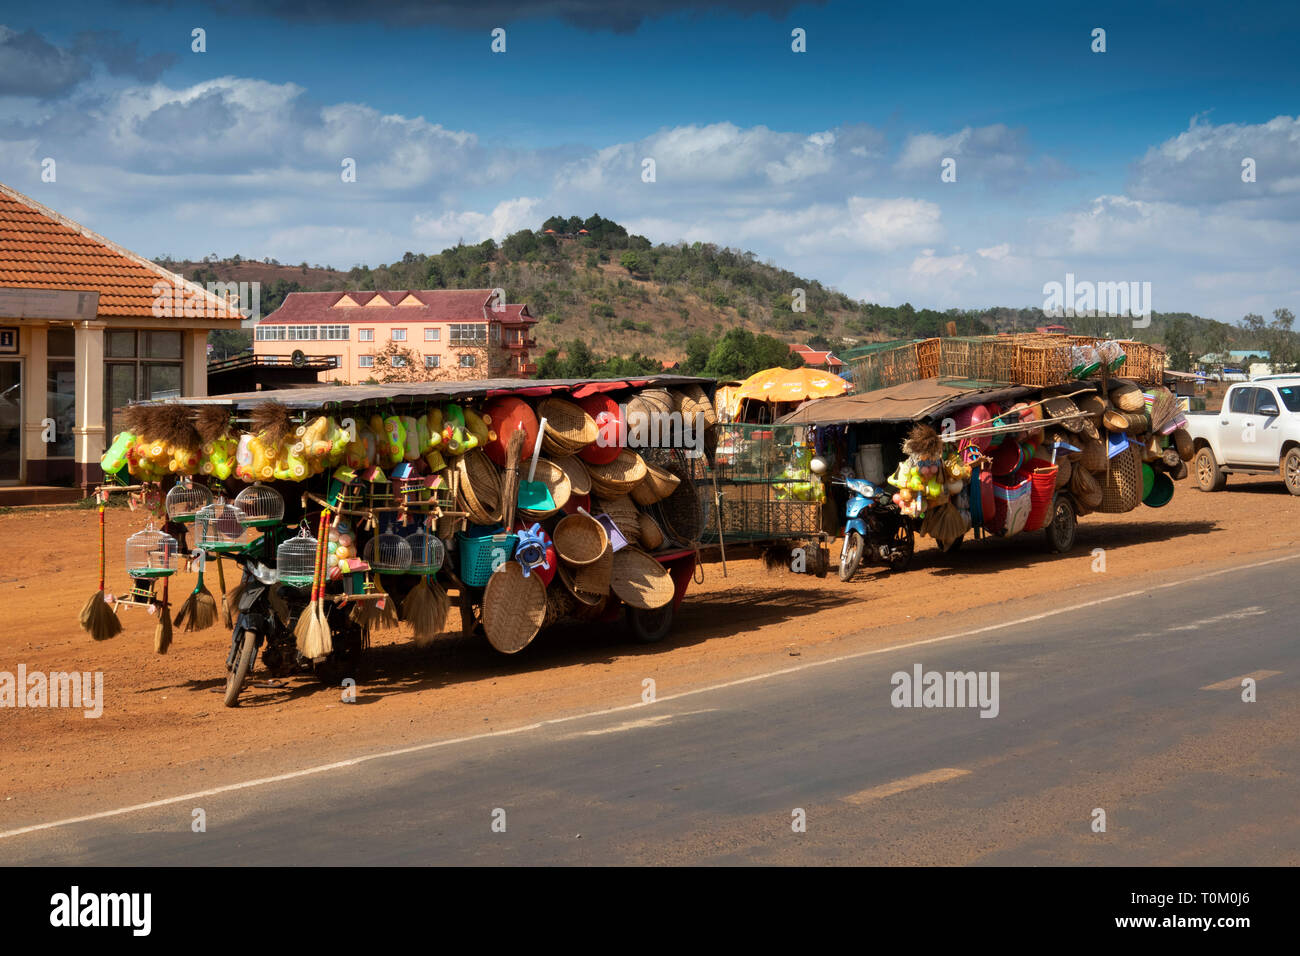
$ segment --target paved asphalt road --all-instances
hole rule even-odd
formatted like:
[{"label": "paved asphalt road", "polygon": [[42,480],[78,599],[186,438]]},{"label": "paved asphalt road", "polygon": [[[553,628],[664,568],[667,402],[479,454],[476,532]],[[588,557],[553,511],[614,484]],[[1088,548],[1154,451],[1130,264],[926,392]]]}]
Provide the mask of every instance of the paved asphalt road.
[{"label": "paved asphalt road", "polygon": [[[81,864],[534,864],[539,863],[1300,864],[1300,669],[1298,560],[1286,560],[958,639],[865,655],[615,713],[372,760],[320,774],[202,798],[208,831],[192,834],[188,802],[0,840],[0,863]],[[988,720],[972,709],[904,709],[891,706],[891,675],[920,663],[925,670],[999,672],[999,714]],[[1258,702],[1242,702],[1240,677],[1256,673]],[[1106,833],[1090,829],[1097,808],[1106,811]],[[914,635],[918,639],[961,630],[964,622],[949,618],[942,633]],[[791,828],[796,808],[806,814],[806,833]],[[505,833],[491,829],[496,809],[504,810]],[[1000,620],[993,611],[966,626],[986,626]]]}]

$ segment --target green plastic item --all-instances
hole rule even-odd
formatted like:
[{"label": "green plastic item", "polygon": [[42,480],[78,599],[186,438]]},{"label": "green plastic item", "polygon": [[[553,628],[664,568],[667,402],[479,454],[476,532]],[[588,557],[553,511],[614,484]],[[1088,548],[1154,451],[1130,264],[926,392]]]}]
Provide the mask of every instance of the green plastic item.
[{"label": "green plastic item", "polygon": [[540,420],[528,478],[520,481],[517,502],[519,508],[531,511],[547,512],[556,510],[556,505],[549,487],[543,482],[538,482],[534,480],[546,423],[544,416]]}]

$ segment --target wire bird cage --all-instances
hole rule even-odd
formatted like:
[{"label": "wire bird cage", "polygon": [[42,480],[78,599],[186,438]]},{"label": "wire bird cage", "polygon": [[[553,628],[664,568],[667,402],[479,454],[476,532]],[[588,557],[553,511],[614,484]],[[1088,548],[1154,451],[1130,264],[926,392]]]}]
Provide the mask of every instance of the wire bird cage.
[{"label": "wire bird cage", "polygon": [[267,527],[277,525],[283,520],[285,507],[283,498],[278,491],[259,482],[246,487],[236,496],[234,504],[242,512],[241,521],[247,527]]},{"label": "wire bird cage", "polygon": [[289,538],[277,547],[277,562],[278,578],[281,583],[296,586],[308,586],[315,582],[317,559],[318,539],[312,536],[305,521],[300,527],[297,535]]},{"label": "wire bird cage", "polygon": [[170,576],[178,570],[179,550],[177,539],[162,531],[154,529],[151,523],[147,528],[130,536],[125,543],[125,565],[130,576],[137,578],[156,578]]},{"label": "wire bird cage", "polygon": [[244,513],[240,507],[218,496],[213,503],[202,508],[196,513],[194,522],[197,533],[197,547],[203,550],[221,553],[241,550],[249,544]]},{"label": "wire bird cage", "polygon": [[407,537],[406,541],[411,555],[409,569],[410,573],[424,575],[436,573],[442,567],[445,557],[445,546],[437,536],[422,529]]},{"label": "wire bird cage", "polygon": [[[728,423],[718,426],[719,439],[711,474],[706,464],[694,477],[695,482],[710,483],[716,479],[722,529],[725,539],[753,541],[815,536],[820,533],[823,492],[820,480],[809,470],[813,450],[799,439],[800,428],[793,426]],[[708,514],[702,526],[702,541],[718,541],[718,515]]]},{"label": "wire bird cage", "polygon": [[364,559],[374,571],[405,572],[410,568],[412,561],[412,552],[407,540],[394,533],[381,533],[372,538],[365,547]]},{"label": "wire bird cage", "polygon": [[200,509],[212,503],[214,495],[206,485],[195,485],[189,478],[179,482],[170,489],[165,500],[165,509],[170,520],[181,523],[191,523]]}]

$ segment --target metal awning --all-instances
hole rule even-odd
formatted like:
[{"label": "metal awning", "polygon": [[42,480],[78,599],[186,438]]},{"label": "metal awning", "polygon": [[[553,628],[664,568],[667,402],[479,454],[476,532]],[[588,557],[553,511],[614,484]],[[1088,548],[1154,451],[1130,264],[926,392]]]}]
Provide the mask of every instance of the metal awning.
[{"label": "metal awning", "polygon": [[325,385],[313,387],[255,391],[207,397],[182,397],[141,404],[227,405],[236,410],[247,410],[266,401],[275,400],[296,411],[329,411],[368,405],[382,406],[482,399],[506,395],[541,397],[559,394],[574,398],[629,389],[699,385],[711,396],[716,384],[713,379],[670,375],[649,375],[612,379],[568,379],[534,380],[518,378],[399,383],[347,386]]},{"label": "metal awning", "polygon": [[982,383],[947,382],[932,378],[865,392],[809,401],[777,420],[777,424],[794,425],[821,425],[867,423],[897,423],[937,417],[974,403],[1014,401],[1042,390],[1028,386]]}]

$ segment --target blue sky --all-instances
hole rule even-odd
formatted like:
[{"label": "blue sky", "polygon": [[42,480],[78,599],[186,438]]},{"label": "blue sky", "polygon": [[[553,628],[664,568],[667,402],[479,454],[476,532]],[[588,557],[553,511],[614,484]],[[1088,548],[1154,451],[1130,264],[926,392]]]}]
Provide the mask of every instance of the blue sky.
[{"label": "blue sky", "polygon": [[[359,4],[286,0],[155,3],[19,5],[0,13],[0,180],[146,255],[242,254],[352,266],[534,226],[551,213],[602,213],[657,241],[704,240],[746,249],[860,298],[943,308],[1042,304],[1042,285],[1072,272],[1083,279],[1152,281],[1158,311],[1188,310],[1226,319],[1297,303],[1296,255],[1300,250],[1300,139],[1296,8],[1244,3],[922,5],[721,1],[691,8],[674,0]],[[190,52],[192,28],[207,30],[207,53]],[[506,29],[506,53],[491,53],[489,30]],[[356,183],[338,179],[343,156],[357,161]],[[791,52],[791,29],[806,30],[807,53]],[[1240,182],[1244,157],[1257,160],[1257,182]],[[938,179],[944,158],[956,160],[957,182]],[[656,182],[641,182],[641,160],[656,160]],[[1090,50],[1095,27],[1106,29],[1106,53]],[[57,161],[56,182],[40,180],[45,157]]]}]

